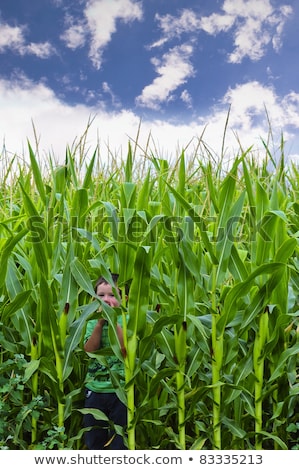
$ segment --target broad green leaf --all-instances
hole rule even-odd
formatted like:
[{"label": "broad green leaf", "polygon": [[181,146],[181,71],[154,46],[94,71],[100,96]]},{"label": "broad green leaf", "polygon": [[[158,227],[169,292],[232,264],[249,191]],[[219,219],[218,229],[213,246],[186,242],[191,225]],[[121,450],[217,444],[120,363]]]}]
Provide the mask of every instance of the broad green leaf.
[{"label": "broad green leaf", "polygon": [[40,364],[40,359],[34,359],[36,360],[31,360],[27,365],[25,369],[24,378],[24,383],[25,383],[31,378],[34,373],[38,371]]},{"label": "broad green leaf", "polygon": [[199,216],[195,211],[193,207],[189,204],[187,200],[182,197],[172,186],[168,185],[170,190],[178,201],[186,211],[191,218],[199,228],[202,239],[203,244],[209,253],[214,264],[218,264],[218,261],[208,237],[206,225],[203,217]]},{"label": "broad green leaf", "polygon": [[70,327],[68,335],[65,342],[64,362],[63,371],[63,379],[66,380],[72,370],[69,366],[71,365],[74,358],[74,351],[78,346],[82,340],[82,336],[86,327],[86,323],[90,318],[91,314],[97,311],[99,307],[98,301],[92,301],[89,305],[85,306],[79,318],[75,321],[74,321]]},{"label": "broad green leaf", "polygon": [[105,421],[109,421],[109,418],[101,411],[97,409],[93,408],[84,408],[82,409],[78,409],[79,412],[85,415],[88,414],[92,414],[95,419]]},{"label": "broad green leaf", "polygon": [[141,187],[140,187],[137,195],[136,208],[137,211],[143,210],[146,208],[145,203],[150,201],[150,196],[151,183],[150,176],[150,171],[148,171],[144,180]]},{"label": "broad green leaf", "polygon": [[231,272],[233,276],[235,281],[245,281],[248,276],[248,271],[244,262],[242,258],[247,255],[247,251],[243,250],[243,251],[237,249],[235,245],[232,245],[229,259],[228,268],[230,272]]},{"label": "broad green leaf", "polygon": [[71,213],[71,224],[72,228],[76,228],[84,226],[85,219],[86,217],[86,213],[88,206],[88,193],[86,188],[81,188],[76,190],[73,196],[72,206]]},{"label": "broad green leaf", "polygon": [[279,377],[284,373],[285,365],[285,364],[288,360],[288,359],[294,355],[298,355],[299,353],[299,344],[295,344],[294,346],[283,351],[278,361],[279,362],[275,364],[275,368],[269,380],[271,382],[275,380]]},{"label": "broad green leaf", "polygon": [[237,168],[236,161],[233,168],[226,177],[223,182],[220,189],[219,198],[219,204],[218,202],[219,210],[218,221],[217,225],[218,229],[224,228],[227,224],[229,215],[230,215],[233,202],[236,184],[236,172]]},{"label": "broad green leaf", "polygon": [[3,309],[1,313],[1,321],[5,321],[9,318],[17,311],[21,309],[25,304],[30,296],[32,291],[28,290],[29,291],[24,291],[17,294],[12,301],[7,304]]},{"label": "broad green leaf", "polygon": [[283,262],[287,263],[290,257],[292,256],[297,245],[297,240],[293,238],[289,238],[279,247],[275,255],[275,262]]},{"label": "broad green leaf", "polygon": [[97,150],[95,150],[92,156],[85,172],[85,174],[82,186],[84,189],[88,190],[92,184],[93,180],[92,179],[93,172],[96,160],[97,152]]},{"label": "broad green leaf", "polygon": [[71,272],[79,287],[80,287],[92,297],[95,297],[95,293],[94,288],[89,275],[85,267],[80,261],[78,258],[74,258],[70,263],[70,266]]},{"label": "broad green leaf", "polygon": [[185,197],[186,177],[185,159],[185,155],[183,150],[179,158],[178,177],[178,185],[177,190],[179,194],[183,197]]},{"label": "broad green leaf", "polygon": [[129,142],[128,147],[128,151],[125,166],[125,181],[127,182],[131,182],[133,177],[133,155],[132,151],[131,142]]},{"label": "broad green leaf", "polygon": [[46,196],[45,187],[42,175],[38,164],[35,155],[29,142],[28,140],[27,142],[28,144],[30,163],[33,175],[37,190],[44,205],[46,204]]},{"label": "broad green leaf", "polygon": [[235,285],[225,297],[223,312],[222,311],[221,316],[217,322],[217,328],[219,337],[222,335],[227,324],[231,321],[235,314],[237,307],[237,302],[239,298],[246,295],[249,291],[252,286],[259,276],[267,275],[271,275],[279,271],[281,272],[284,268],[284,265],[281,263],[269,263],[258,267],[250,274],[246,280]]},{"label": "broad green leaf", "polygon": [[121,207],[123,209],[127,208],[135,209],[136,207],[136,184],[131,182],[126,182],[122,184],[121,189],[121,193],[120,197]]},{"label": "broad green leaf", "polygon": [[148,309],[150,281],[151,253],[150,247],[139,246],[137,250],[134,266],[134,270],[132,283],[130,289],[128,305],[128,312],[129,316],[128,325],[128,331],[134,335],[138,334],[141,335],[144,330],[146,321],[146,314]]},{"label": "broad green leaf", "polygon": [[[239,237],[238,233],[235,233],[235,224],[239,224],[240,220],[240,215],[243,208],[245,193],[243,192],[238,198],[232,208],[228,212],[228,209],[225,210],[226,214],[227,215],[223,215],[223,219],[227,219],[226,224],[224,228],[222,239],[218,240],[216,246],[216,254],[218,261],[216,272],[216,280],[215,282],[217,286],[221,285],[227,275],[228,266],[231,255],[231,252],[235,237]],[[218,228],[223,228],[220,224]],[[224,200],[228,203],[227,199]]]},{"label": "broad green leaf", "polygon": [[43,218],[39,214],[37,209],[22,185],[21,184],[21,188],[23,195],[24,206],[27,214],[27,224],[30,231],[30,235],[29,242],[32,243],[33,249],[35,255],[36,267],[48,278],[50,254],[48,243],[47,229],[44,222]]},{"label": "broad green leaf", "polygon": [[2,287],[5,282],[5,280],[7,269],[7,264],[10,257],[14,248],[24,236],[28,233],[28,229],[24,229],[18,233],[14,236],[10,237],[5,243],[2,249],[2,251],[0,259],[1,270],[0,271],[0,288]]}]

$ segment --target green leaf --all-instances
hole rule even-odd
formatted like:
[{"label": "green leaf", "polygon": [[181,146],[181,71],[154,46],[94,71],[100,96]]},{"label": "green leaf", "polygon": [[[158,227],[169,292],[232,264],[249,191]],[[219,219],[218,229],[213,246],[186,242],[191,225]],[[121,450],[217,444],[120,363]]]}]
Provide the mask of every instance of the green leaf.
[{"label": "green leaf", "polygon": [[38,190],[41,199],[44,205],[46,204],[46,197],[45,186],[42,175],[38,164],[33,151],[30,145],[29,141],[27,141],[28,146],[29,150],[30,164],[37,190]]},{"label": "green leaf", "polygon": [[32,291],[29,290],[18,293],[10,303],[3,308],[1,315],[1,321],[5,321],[9,318],[17,311],[21,309],[25,304],[30,296]]},{"label": "green leaf", "polygon": [[[235,237],[234,228],[235,223],[239,223],[240,215],[243,208],[245,193],[243,192],[238,198],[229,212],[227,207],[225,211],[226,215],[223,215],[223,220],[227,219],[226,224],[224,228],[223,235],[217,242],[216,247],[216,255],[218,262],[216,273],[216,286],[221,286],[227,274],[228,265],[231,257],[231,252]],[[228,205],[229,202],[226,198],[225,201]],[[219,224],[218,229],[223,227]],[[222,210],[224,211],[224,207]]]},{"label": "green leaf", "polygon": [[75,191],[73,195],[72,207],[71,212],[71,220],[72,228],[83,227],[86,217],[88,206],[88,192],[86,188],[80,188]]},{"label": "green leaf", "polygon": [[213,263],[217,265],[218,261],[208,237],[206,225],[203,217],[196,213],[194,209],[185,198],[182,197],[180,193],[179,193],[170,185],[166,182],[170,190],[174,195],[177,200],[184,208],[193,221],[194,221],[199,228],[202,239],[203,244],[209,253],[211,257]]},{"label": "green leaf", "polygon": [[31,239],[30,237],[29,241],[32,245],[36,260],[36,266],[47,278],[48,276],[49,268],[48,263],[50,259],[50,253],[48,250],[47,236],[48,237],[47,229],[44,223],[43,218],[39,215],[38,211],[21,183],[20,184],[23,195],[24,206],[27,214],[27,224],[30,231]]},{"label": "green leaf", "polygon": [[281,356],[279,357],[278,361],[275,365],[275,369],[270,377],[269,382],[272,382],[278,378],[283,374],[284,370],[285,364],[288,360],[288,359],[294,355],[298,355],[299,353],[299,344],[295,344],[295,345],[282,352]]},{"label": "green leaf", "polygon": [[71,261],[70,266],[71,272],[78,285],[86,292],[92,297],[95,297],[95,293],[94,288],[89,275],[83,264],[82,264],[78,258],[75,258]]},{"label": "green leaf", "polygon": [[128,325],[128,330],[134,335],[138,334],[142,335],[145,327],[146,319],[146,314],[148,309],[150,280],[151,256],[151,251],[150,247],[139,246],[137,250],[134,268],[133,278],[130,290],[128,305],[128,312],[129,316]]},{"label": "green leaf", "polygon": [[71,365],[74,358],[74,351],[78,346],[82,338],[82,335],[86,327],[86,323],[90,318],[91,314],[98,310],[99,306],[98,301],[94,301],[86,306],[84,308],[79,318],[70,326],[69,333],[66,339],[65,346],[64,360],[63,373],[63,380],[65,381],[68,377],[72,370]]},{"label": "green leaf", "polygon": [[91,408],[85,408],[76,410],[85,415],[90,414],[97,420],[109,421],[109,418],[101,411],[97,409]]},{"label": "green leaf", "polygon": [[12,252],[14,248],[24,236],[28,233],[28,229],[23,229],[18,233],[14,236],[10,237],[5,243],[2,249],[2,251],[0,259],[0,267],[1,265],[0,274],[0,288],[4,285],[7,269],[7,264]]},{"label": "green leaf", "polygon": [[235,245],[232,245],[229,259],[228,268],[232,274],[234,278],[235,281],[244,281],[247,279],[248,275],[248,271],[245,264],[244,263],[242,257],[247,254],[247,251],[242,251],[237,249]]},{"label": "green leaf", "polygon": [[275,262],[288,262],[289,258],[292,256],[297,245],[297,240],[293,238],[289,238],[280,246],[276,253],[275,258]]},{"label": "green leaf", "polygon": [[33,359],[35,360],[31,360],[26,366],[24,376],[24,383],[25,383],[31,378],[34,373],[38,371],[40,364],[40,359]]},{"label": "green leaf", "polygon": [[85,172],[84,180],[82,186],[84,189],[88,190],[90,187],[92,183],[92,175],[96,159],[97,154],[97,150],[95,150],[92,156],[89,164]]},{"label": "green leaf", "polygon": [[217,328],[218,334],[220,337],[223,333],[226,326],[233,318],[236,312],[237,306],[237,301],[248,293],[250,289],[260,276],[267,275],[272,275],[279,271],[281,272],[284,268],[284,264],[280,263],[269,263],[258,267],[248,276],[246,280],[235,285],[228,293],[225,298],[223,310],[221,316],[217,322]]}]

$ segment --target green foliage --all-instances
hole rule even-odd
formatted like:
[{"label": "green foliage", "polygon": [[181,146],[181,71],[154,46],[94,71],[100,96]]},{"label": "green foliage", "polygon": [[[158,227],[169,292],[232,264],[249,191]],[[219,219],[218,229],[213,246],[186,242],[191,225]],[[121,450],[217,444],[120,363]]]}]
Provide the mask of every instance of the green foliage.
[{"label": "green foliage", "polygon": [[[89,161],[80,146],[76,151],[67,150],[64,165],[58,166],[50,159],[48,175],[29,144],[30,173],[26,167],[14,169],[12,164],[1,181],[0,238],[0,345],[0,449],[80,449],[84,447],[82,422],[84,381],[88,357],[83,350],[82,340],[86,321],[94,317],[101,301],[94,296],[93,285],[100,273],[109,278],[109,270],[119,273],[119,286],[124,295],[129,286],[128,302],[123,294],[121,309],[124,327],[126,386],[121,389],[117,377],[113,376],[118,394],[128,407],[128,443],[130,449],[298,449],[299,395],[298,368],[299,341],[298,296],[299,173],[294,165],[286,166],[283,157],[277,165],[267,148],[268,162],[256,163],[248,150],[237,157],[225,171],[221,163],[217,166],[205,148],[189,162],[183,152],[175,164],[146,154],[137,162],[136,154],[129,145],[127,159],[119,164],[114,159],[104,164],[96,148]],[[111,349],[121,358],[116,332],[110,320]],[[103,304],[103,313],[109,321],[111,311]]]}]

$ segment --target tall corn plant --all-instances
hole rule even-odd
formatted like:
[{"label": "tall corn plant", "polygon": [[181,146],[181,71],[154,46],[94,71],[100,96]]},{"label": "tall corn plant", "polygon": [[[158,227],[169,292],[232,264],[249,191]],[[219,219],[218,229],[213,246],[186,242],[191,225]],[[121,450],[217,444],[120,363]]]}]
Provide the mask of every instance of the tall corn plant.
[{"label": "tall corn plant", "polygon": [[[128,160],[125,169],[125,181],[119,183],[115,188],[116,193],[115,200],[110,194],[97,203],[92,204],[87,211],[92,214],[94,210],[103,209],[104,224],[99,228],[103,231],[98,236],[104,235],[101,245],[89,232],[85,235],[93,239],[97,252],[94,260],[90,260],[93,267],[103,274],[109,279],[108,265],[111,271],[119,272],[119,287],[122,292],[122,309],[125,352],[123,357],[126,383],[126,394],[118,390],[121,399],[126,403],[128,412],[128,426],[127,433],[128,445],[130,449],[136,448],[135,437],[136,416],[135,393],[135,378],[138,368],[137,360],[138,339],[142,334],[146,321],[146,316],[149,300],[149,288],[152,248],[147,244],[147,236],[142,233],[138,233],[140,225],[146,217],[145,211],[138,208],[139,203],[149,196],[148,179],[138,193],[138,199],[136,203],[137,191],[136,184],[130,181],[132,177],[132,156],[129,150]],[[86,292],[92,295],[86,267],[78,261],[76,278],[79,286]],[[119,355],[119,346],[116,334],[111,334],[112,349]],[[126,299],[127,286],[130,286],[128,303]],[[111,327],[114,327],[109,319],[108,311],[107,318]]]},{"label": "tall corn plant", "polygon": [[[272,448],[286,448],[290,439],[290,421],[296,427],[298,344],[296,299],[298,294],[297,222],[298,176],[294,167],[288,176],[283,161],[269,172],[266,162],[258,166],[251,158],[249,150],[236,159],[225,174],[209,157],[187,163],[183,152],[175,165],[154,156],[147,157],[146,176],[138,174],[135,156],[130,146],[123,170],[113,159],[107,172],[100,164],[98,152],[94,152],[89,161],[67,149],[64,165],[57,167],[50,161],[48,178],[44,174],[29,144],[29,155],[32,173],[21,171],[14,183],[16,190],[13,194],[3,182],[0,228],[1,263],[0,284],[2,331],[1,335],[2,371],[14,366],[6,362],[19,351],[25,355],[23,378],[25,408],[14,434],[14,445],[74,447],[81,445],[80,414],[87,358],[83,351],[82,339],[86,321],[94,316],[100,300],[94,299],[93,282],[100,273],[109,278],[109,269],[119,272],[126,353],[121,357],[111,311],[103,305],[103,310],[108,320],[112,350],[124,361],[126,384],[123,390],[114,376],[117,392],[128,408],[128,445],[129,449]],[[57,435],[52,444],[49,437],[54,431]],[[128,301],[125,295],[127,283],[130,287]]]},{"label": "tall corn plant", "polygon": [[[223,282],[227,272],[227,267],[232,243],[229,237],[232,233],[231,225],[231,218],[238,217],[242,208],[242,197],[238,200],[234,207],[234,213],[232,210],[236,173],[238,162],[236,162],[232,171],[224,181],[219,197],[219,201],[208,201],[213,204],[216,216],[212,236],[212,242],[209,238],[206,224],[204,219],[180,193],[172,188],[170,188],[178,201],[199,228],[203,243],[202,249],[205,248],[209,257],[210,270],[209,275],[209,290],[211,294],[210,305],[210,309],[212,313],[212,343],[211,347],[212,355],[212,374],[213,396],[213,416],[214,440],[216,448],[221,448],[221,427],[220,423],[221,401],[221,386],[220,381],[223,358],[223,335],[218,332],[217,325],[220,313],[219,302],[219,294]],[[215,197],[215,192],[213,187],[213,194]]]},{"label": "tall corn plant", "polygon": [[[71,402],[81,394],[81,386],[70,390],[68,381],[75,368],[74,352],[80,341],[84,322],[77,319],[77,285],[70,269],[71,260],[81,249],[80,243],[76,243],[76,236],[82,220],[77,219],[76,207],[71,208],[67,186],[70,182],[71,162],[67,161],[66,166],[53,172],[53,181],[46,188],[34,153],[29,144],[29,152],[33,177],[33,185],[31,178],[22,174],[19,180],[18,222],[19,228],[13,227],[15,235],[10,241],[10,247],[6,241],[7,250],[2,252],[2,259],[4,268],[1,285],[10,298],[11,315],[12,324],[19,333],[24,352],[30,359],[24,375],[25,382],[32,390],[32,400],[45,394],[51,399],[54,413],[48,426],[56,426],[62,436],[59,445],[63,445],[64,435],[71,412]],[[42,421],[48,421],[47,413],[42,418],[39,410],[32,410],[31,446],[37,445],[39,437],[38,432]],[[11,228],[12,222],[9,218],[3,223]],[[82,208],[82,199],[77,201],[77,205]],[[26,299],[21,293],[27,291]],[[75,193],[74,203],[79,192]]]},{"label": "tall corn plant", "polygon": [[[251,410],[254,416],[255,424],[256,447],[261,446],[262,436],[269,438],[270,434],[262,430],[263,400],[263,391],[265,384],[265,353],[268,339],[269,311],[269,304],[275,301],[276,310],[285,312],[286,303],[280,303],[287,298],[286,283],[280,281],[288,279],[288,262],[296,247],[296,240],[288,235],[286,229],[286,217],[277,207],[271,212],[267,212],[267,208],[271,203],[265,195],[258,194],[257,199],[253,199],[254,190],[248,175],[244,154],[240,160],[243,164],[245,187],[248,191],[243,191],[236,195],[235,191],[239,161],[237,159],[217,192],[211,185],[212,180],[207,172],[209,195],[208,207],[213,208],[213,217],[208,217],[207,222],[182,195],[171,188],[176,198],[185,209],[199,228],[204,249],[206,253],[209,282],[211,321],[211,361],[213,396],[213,448],[222,448],[221,431],[223,424],[230,427],[236,435],[243,436],[242,427],[237,423],[233,426],[225,416],[225,401],[222,397],[221,391],[225,383],[224,337],[232,321],[245,338],[249,327],[254,329],[256,333],[252,354],[253,370],[255,375],[254,406]],[[246,214],[248,206],[244,206],[246,199],[249,204],[250,216],[254,213],[255,238],[248,243],[242,226],[241,215]],[[244,296],[246,307],[243,313],[238,313],[237,303]],[[277,203],[277,194],[273,193],[272,204]],[[279,445],[283,445],[277,436],[273,437]],[[242,261],[250,255],[250,263]],[[257,190],[261,192],[261,186],[257,182]],[[234,319],[238,316],[238,322]],[[279,227],[278,233],[276,223]]]}]

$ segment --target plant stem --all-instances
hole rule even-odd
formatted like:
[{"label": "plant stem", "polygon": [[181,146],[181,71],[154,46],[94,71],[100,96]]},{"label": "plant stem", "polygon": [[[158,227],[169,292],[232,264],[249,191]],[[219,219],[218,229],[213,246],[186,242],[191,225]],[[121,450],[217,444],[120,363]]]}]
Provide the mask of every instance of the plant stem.
[{"label": "plant stem", "polygon": [[60,354],[60,352],[57,346],[57,342],[52,328],[51,329],[53,343],[53,347],[55,355],[56,367],[57,376],[58,380],[58,386],[59,390],[58,395],[58,427],[63,429],[64,425],[64,410],[65,406],[64,401],[64,392],[63,369],[63,363],[62,350]]},{"label": "plant stem", "polygon": [[178,424],[179,440],[182,451],[186,449],[185,421],[185,372],[186,350],[186,324],[187,323],[183,322],[180,327],[178,334],[176,325],[175,332],[175,342],[176,356],[178,360],[178,366],[179,370],[176,374],[177,396],[178,408]]},{"label": "plant stem", "polygon": [[217,310],[216,287],[216,266],[213,266],[212,271],[212,298],[211,302],[212,316],[212,374],[213,396],[213,423],[214,445],[214,449],[221,449],[221,421],[220,417],[221,409],[221,385],[219,384],[220,380],[220,372],[222,367],[223,357],[223,335],[217,336],[217,328],[218,314]]},{"label": "plant stem", "polygon": [[127,406],[128,426],[127,430],[128,440],[128,446],[129,450],[135,450],[135,426],[134,422],[135,414],[135,390],[133,378],[134,366],[136,355],[137,341],[136,336],[128,338],[127,345],[127,356],[125,359],[125,370],[126,384],[129,384],[127,391]]},{"label": "plant stem", "polygon": [[[32,428],[31,433],[31,442],[33,445],[36,441],[37,437],[37,419],[32,414],[31,425]],[[32,396],[33,400],[37,395],[38,391],[38,373],[37,371],[33,374],[32,379]],[[38,350],[36,340],[35,338],[32,338],[31,347],[31,360],[37,360],[38,356]]]},{"label": "plant stem", "polygon": [[263,400],[262,399],[263,382],[264,374],[264,356],[263,352],[267,337],[268,329],[268,309],[266,308],[264,312],[260,315],[258,325],[258,329],[256,335],[254,344],[253,357],[255,377],[255,434],[255,450],[262,450],[262,444],[261,433],[263,425],[262,422]]},{"label": "plant stem", "polygon": [[125,382],[130,385],[127,389],[127,418],[128,424],[127,428],[128,446],[128,450],[135,450],[136,443],[135,442],[135,427],[134,423],[135,411],[135,392],[134,383],[132,380],[136,355],[136,349],[137,345],[136,336],[128,337],[127,328],[127,317],[126,298],[125,287],[121,288],[122,292],[122,325],[124,342],[125,352],[124,360],[125,376]]}]

